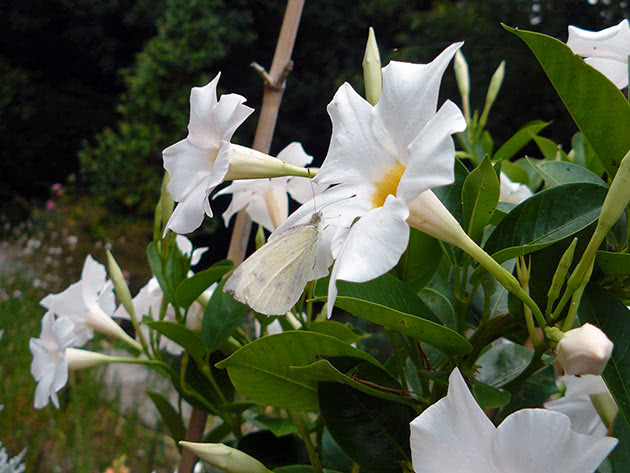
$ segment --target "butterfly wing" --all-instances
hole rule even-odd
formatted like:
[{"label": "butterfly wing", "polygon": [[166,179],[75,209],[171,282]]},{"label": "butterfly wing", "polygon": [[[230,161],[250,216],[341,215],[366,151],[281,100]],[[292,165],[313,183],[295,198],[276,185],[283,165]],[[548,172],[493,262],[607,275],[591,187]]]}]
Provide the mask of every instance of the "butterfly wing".
[{"label": "butterfly wing", "polygon": [[310,223],[293,227],[270,241],[244,261],[234,272],[225,285],[225,291],[234,295],[235,299],[246,304],[254,310],[267,315],[283,315],[293,307],[302,293],[314,266],[317,252],[317,242],[320,228],[319,224]]}]

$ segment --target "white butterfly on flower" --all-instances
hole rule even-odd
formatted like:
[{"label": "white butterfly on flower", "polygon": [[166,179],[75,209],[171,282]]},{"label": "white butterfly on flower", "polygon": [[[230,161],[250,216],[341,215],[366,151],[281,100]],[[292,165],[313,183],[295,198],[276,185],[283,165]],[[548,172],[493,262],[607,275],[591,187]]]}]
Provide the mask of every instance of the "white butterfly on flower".
[{"label": "white butterfly on flower", "polygon": [[[393,267],[407,247],[411,225],[447,242],[453,242],[453,228],[462,233],[461,227],[429,189],[453,183],[455,148],[451,134],[465,130],[466,122],[459,108],[448,100],[437,110],[439,87],[443,73],[462,42],[450,46],[429,64],[413,64],[393,61],[382,70],[382,92],[378,103],[373,107],[346,83],[341,86],[328,108],[333,124],[332,138],[327,156],[314,181],[321,185],[335,185],[322,193],[317,199],[318,208],[322,208],[325,222],[323,244],[328,244],[336,259],[330,280],[327,311],[330,317],[337,293],[336,279],[362,283],[382,275]],[[310,220],[314,203],[307,202],[293,214],[275,232],[281,232]]]}]

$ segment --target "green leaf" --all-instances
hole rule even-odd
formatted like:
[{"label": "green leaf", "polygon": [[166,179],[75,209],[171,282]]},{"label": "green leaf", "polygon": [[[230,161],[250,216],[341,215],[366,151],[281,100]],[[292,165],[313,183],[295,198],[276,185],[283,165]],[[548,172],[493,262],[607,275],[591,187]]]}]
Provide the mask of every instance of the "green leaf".
[{"label": "green leaf", "polygon": [[463,213],[468,235],[476,242],[480,242],[483,232],[484,227],[489,221],[498,202],[499,196],[499,180],[488,156],[486,156],[482,161],[477,168],[472,171],[464,181],[462,192]]},{"label": "green leaf", "polygon": [[520,129],[499,148],[493,157],[493,161],[506,160],[506,161],[512,158],[517,153],[543,129],[548,126],[551,122],[533,121],[526,124]]},{"label": "green leaf", "polygon": [[597,251],[596,256],[596,261],[598,266],[605,274],[610,275],[621,276],[630,275],[630,253],[619,253],[604,251]]},{"label": "green leaf", "polygon": [[[355,359],[354,365],[350,368],[346,369],[347,373],[343,373],[334,367],[329,360],[320,360],[307,366],[293,367],[290,369],[316,381],[330,382],[334,382],[346,385],[364,393],[368,395],[412,406],[417,408],[418,403],[409,397],[376,388],[363,383],[352,377],[348,373],[356,373],[356,370],[364,363],[368,363],[363,360]],[[387,371],[383,370],[384,374]]]},{"label": "green leaf", "polygon": [[185,349],[197,362],[201,361],[208,350],[203,340],[199,334],[178,323],[165,321],[150,321],[145,324],[175,342]]},{"label": "green leaf", "polygon": [[202,323],[201,335],[209,350],[213,351],[220,347],[234,332],[242,320],[249,310],[247,306],[235,300],[233,296],[223,291],[223,285],[220,285],[213,293],[205,310]]},{"label": "green leaf", "polygon": [[305,329],[332,336],[341,340],[347,343],[354,343],[364,338],[364,336],[354,331],[350,325],[330,320],[323,321],[308,322]]},{"label": "green leaf", "polygon": [[225,265],[218,266],[215,265],[208,269],[197,273],[192,277],[186,279],[178,285],[175,294],[178,302],[184,309],[188,309],[193,302],[207,289],[215,282],[219,280],[222,276],[230,270],[234,265]]},{"label": "green leaf", "polygon": [[564,184],[577,183],[581,183],[585,182],[607,187],[607,184],[600,177],[583,167],[572,163],[561,161],[542,161],[529,159],[530,162],[545,182],[546,187],[551,187]]},{"label": "green leaf", "polygon": [[556,186],[536,194],[514,208],[495,228],[485,245],[485,249],[500,263],[516,256],[530,253],[575,234],[592,223],[598,218],[607,190],[606,188],[596,184],[584,183],[575,183]]},{"label": "green leaf", "polygon": [[[313,473],[313,467],[309,465],[288,465],[290,466],[285,466],[274,469],[272,473]],[[337,471],[325,468],[324,468],[322,473],[341,473]]]},{"label": "green leaf", "polygon": [[544,158],[549,161],[560,160],[566,161],[567,157],[566,153],[562,150],[561,146],[548,138],[538,136],[533,138],[538,147],[543,154]]},{"label": "green leaf", "polygon": [[287,417],[272,417],[265,414],[255,416],[255,421],[257,422],[269,430],[277,437],[281,437],[285,435],[297,433],[298,432],[297,428],[291,419]]},{"label": "green leaf", "polygon": [[578,165],[588,169],[598,176],[601,176],[605,170],[597,155],[583,133],[577,132],[572,139],[572,150],[569,157],[571,159]]},{"label": "green leaf", "polygon": [[511,343],[506,343],[493,346],[480,357],[476,362],[478,368],[476,376],[477,380],[491,387],[497,388],[507,384],[514,379],[525,370],[532,358],[533,354],[533,350],[517,344]]},{"label": "green leaf", "polygon": [[159,247],[157,242],[153,242],[148,245],[147,254],[152,273],[156,278],[164,294],[169,302],[175,306],[178,306],[175,296],[175,291],[173,285],[172,280],[168,278],[167,273],[164,269],[159,251]]},{"label": "green leaf", "polygon": [[528,171],[518,164],[508,161],[501,161],[502,170],[507,176],[511,181],[516,182],[527,185],[529,185],[530,181],[529,175]]},{"label": "green leaf", "polygon": [[181,451],[181,447],[178,442],[185,439],[186,428],[182,419],[175,409],[173,408],[168,400],[160,394],[152,391],[146,391],[146,393],[150,398],[159,412],[164,423],[169,430],[170,434],[179,450]]},{"label": "green leaf", "polygon": [[[442,252],[440,242],[436,239],[418,230],[411,228],[410,238],[408,246],[397,267],[397,273],[402,281],[410,288],[416,292],[420,291],[432,278],[439,264],[442,257]],[[417,263],[422,260],[422,264]]]},{"label": "green leaf", "polygon": [[461,198],[463,185],[465,180],[469,173],[469,172],[465,165],[458,159],[455,159],[455,169],[454,167],[455,182],[450,185],[437,188],[432,190],[450,212],[458,221],[462,225],[464,225],[464,220],[463,215]]},{"label": "green leaf", "polygon": [[[416,416],[416,411],[407,406],[390,401],[371,396],[347,386],[336,383],[323,383],[318,384],[319,400],[321,415],[332,436],[338,444],[361,468],[382,473],[400,473],[401,469],[398,461],[410,459],[409,442],[410,429],[409,424]],[[384,371],[364,362],[356,373],[359,378],[395,389],[400,389],[400,385]]]},{"label": "green leaf", "polygon": [[[438,319],[419,297],[393,276],[387,274],[374,280],[361,284],[357,284],[340,281],[336,282],[339,290],[335,305],[345,311],[374,323],[379,324],[435,346],[447,353],[453,355],[470,353],[472,347],[466,338],[455,331],[441,325]],[[320,290],[320,283],[316,287],[316,294],[323,290],[324,284]]]},{"label": "green leaf", "polygon": [[516,411],[526,408],[538,408],[552,395],[558,392],[555,382],[555,377],[553,367],[547,366],[537,371],[514,390],[511,393],[511,398],[509,403],[497,411],[494,421],[498,426],[507,416]]},{"label": "green leaf", "polygon": [[630,429],[627,423],[618,421],[614,423],[612,436],[620,441],[611,453],[610,458],[612,473],[628,473],[630,462]]},{"label": "green leaf", "polygon": [[620,90],[600,72],[588,65],[567,46],[559,40],[543,34],[503,27],[523,40],[532,50],[578,127],[586,137],[602,162],[610,178],[614,176],[621,160],[630,148],[630,105]]},{"label": "green leaf", "polygon": [[[581,324],[588,322],[599,327],[614,344],[612,356],[602,374],[604,380],[619,408],[619,415],[615,423],[624,421],[630,428],[630,310],[610,293],[594,284],[588,284],[585,290],[578,311],[579,320]],[[630,445],[619,444],[616,448],[626,450],[630,449]]]},{"label": "green leaf", "polygon": [[334,337],[310,331],[287,331],[282,333],[261,338],[256,340],[241,348],[226,359],[217,364],[217,368],[227,368],[232,383],[241,394],[260,404],[290,409],[305,410],[318,410],[316,382],[300,373],[291,370],[290,366],[303,366],[308,365],[324,357],[348,356],[361,358],[378,365],[377,361],[370,355]]},{"label": "green leaf", "polygon": [[509,403],[511,396],[510,392],[492,387],[486,384],[477,381],[473,386],[472,392],[475,398],[482,409],[496,408],[505,406]]}]

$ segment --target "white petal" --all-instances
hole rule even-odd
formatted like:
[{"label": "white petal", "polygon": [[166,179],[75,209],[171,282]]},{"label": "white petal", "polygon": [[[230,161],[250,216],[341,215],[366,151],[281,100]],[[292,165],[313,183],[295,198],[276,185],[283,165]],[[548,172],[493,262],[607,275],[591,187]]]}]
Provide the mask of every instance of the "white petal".
[{"label": "white petal", "polygon": [[30,369],[31,370],[31,374],[35,380],[39,380],[44,376],[46,372],[50,371],[52,365],[54,368],[54,361],[51,356],[49,351],[46,348],[44,344],[42,344],[41,339],[35,338],[31,338],[29,341],[29,348],[33,356]]},{"label": "white petal", "polygon": [[196,249],[192,252],[191,259],[191,265],[193,266],[197,264],[198,264],[201,259],[201,257],[210,249],[207,247],[201,247]]},{"label": "white petal", "polygon": [[410,159],[397,189],[397,196],[409,203],[422,192],[454,182],[455,148],[451,134],[465,130],[466,122],[459,108],[450,101],[446,101],[434,117],[427,123],[408,147]]},{"label": "white petal", "polygon": [[292,142],[283,149],[276,157],[286,163],[301,167],[304,167],[312,162],[313,156],[307,154],[303,148],[302,144],[298,142]]},{"label": "white petal", "polygon": [[593,473],[617,443],[616,439],[605,437],[596,437],[579,434],[571,430],[569,418],[561,413],[539,409],[523,409],[508,416],[497,429],[496,441],[493,450],[499,471],[506,471],[518,473],[564,471],[574,473]]},{"label": "white petal", "polygon": [[96,261],[89,254],[85,260],[82,270],[81,279],[83,298],[86,306],[96,305],[98,294],[103,288],[106,282],[107,274],[105,267]]},{"label": "white petal", "polygon": [[82,283],[79,281],[71,285],[65,290],[57,294],[49,294],[40,301],[40,304],[52,312],[60,316],[67,316],[74,317],[83,313],[86,309],[86,308],[83,298]]},{"label": "white petal", "polygon": [[205,180],[195,188],[184,200],[177,204],[166,226],[166,228],[178,233],[183,234],[189,233],[197,229],[202,224],[205,211],[205,200],[207,200],[206,185]]},{"label": "white petal", "polygon": [[627,57],[630,52],[630,22],[626,19],[616,25],[597,32],[585,30],[572,26],[568,26],[569,33],[567,44],[575,54],[585,57],[597,57],[613,59],[622,62],[627,62]]},{"label": "white petal", "polygon": [[[48,404],[50,395],[51,397],[52,386],[54,379],[54,371],[52,370],[45,373],[43,377],[39,381],[36,388],[35,395],[35,400],[34,405],[35,409],[39,409],[44,407]],[[58,401],[56,405],[58,408]]]},{"label": "white petal", "polygon": [[54,330],[56,342],[59,350],[63,350],[68,347],[71,346],[74,341],[74,324],[71,319],[64,317],[60,317],[55,321]]},{"label": "white petal", "polygon": [[246,101],[245,97],[235,94],[227,94],[221,96],[212,116],[214,121],[214,125],[220,140],[229,142],[236,130],[254,110],[242,103]]},{"label": "white petal", "polygon": [[218,147],[219,137],[214,125],[213,115],[217,102],[216,89],[220,76],[219,72],[216,77],[209,83],[205,86],[192,88],[190,96],[190,118],[188,127],[189,133],[188,138],[199,147],[204,148],[214,148]]},{"label": "white petal", "polygon": [[373,107],[356,93],[349,84],[344,83],[339,89],[327,109],[332,120],[333,128],[331,140],[327,156],[320,170],[314,180],[320,184],[334,184],[338,183],[355,184],[363,184],[367,182],[375,182],[390,168],[396,163],[395,149],[386,147],[387,143],[382,136],[377,137],[373,125]]},{"label": "white petal", "polygon": [[[389,195],[383,206],[369,212],[353,225],[337,256],[329,284],[335,287],[337,279],[355,282],[365,282],[380,276],[395,266],[406,248],[408,243],[410,230],[406,220],[409,214],[408,209],[404,202],[394,196]],[[329,299],[327,305],[329,317],[337,295],[329,291]]]},{"label": "white petal", "polygon": [[515,473],[517,470],[497,470],[492,461],[491,451],[495,428],[491,422],[485,415],[472,396],[458,369],[456,367],[449,377],[448,395],[428,408],[411,423],[411,441],[412,460],[415,473],[452,473],[456,472],[477,473]]},{"label": "white petal", "polygon": [[175,201],[180,202],[185,199],[192,192],[209,176],[218,152],[218,148],[203,149],[195,146],[186,139],[167,147],[163,152],[163,159],[164,167],[171,177],[167,187],[172,196]]},{"label": "white petal", "polygon": [[499,201],[510,203],[519,204],[533,195],[532,191],[526,185],[511,181],[505,173],[501,172],[500,175],[500,192]]},{"label": "white petal", "polygon": [[53,383],[51,387],[54,392],[57,392],[66,385],[68,378],[68,368],[67,361],[65,357],[65,353],[61,353],[55,367]]},{"label": "white petal", "polygon": [[375,111],[387,128],[397,147],[401,150],[406,148],[435,113],[441,80],[445,70],[456,52],[464,44],[460,42],[451,45],[429,64],[416,64],[392,61],[382,70],[383,80],[383,86],[380,99],[375,107]]},{"label": "white petal", "polygon": [[177,246],[181,253],[189,257],[191,256],[193,248],[192,242],[186,237],[182,235],[176,235],[175,241]]},{"label": "white petal", "polygon": [[111,280],[108,280],[103,288],[100,292],[97,298],[97,306],[101,308],[104,312],[108,314],[112,314],[116,308],[115,301],[115,296],[114,292],[113,283]]},{"label": "white petal", "polygon": [[[625,88],[628,84],[628,61],[623,62],[611,59],[591,57],[585,59],[585,62],[599,71],[603,74],[620,89]],[[630,47],[629,52],[630,54]]]},{"label": "white petal", "polygon": [[298,177],[293,177],[288,180],[286,188],[291,197],[296,201],[301,204],[309,200],[322,193],[328,186],[318,184],[311,179]]}]

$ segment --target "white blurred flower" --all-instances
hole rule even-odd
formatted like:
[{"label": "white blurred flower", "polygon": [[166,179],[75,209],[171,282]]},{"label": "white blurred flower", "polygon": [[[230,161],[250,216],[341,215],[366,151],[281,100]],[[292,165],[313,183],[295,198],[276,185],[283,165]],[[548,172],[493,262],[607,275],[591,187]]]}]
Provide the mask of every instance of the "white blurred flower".
[{"label": "white blurred flower", "polygon": [[[304,177],[278,177],[264,179],[238,180],[217,193],[215,197],[221,195],[232,194],[232,201],[223,216],[226,227],[234,214],[244,209],[253,221],[258,223],[271,232],[276,229],[288,217],[288,202],[287,193],[300,204],[314,197],[312,193],[319,194],[324,188]],[[305,152],[301,144],[297,142],[293,142],[283,149],[277,156],[283,162],[301,167],[311,163],[313,158]]]},{"label": "white blurred flower", "polygon": [[607,429],[600,416],[594,406],[591,396],[604,395],[614,402],[608,389],[601,376],[589,375],[582,376],[564,376],[564,382],[566,389],[564,395],[557,399],[545,403],[544,408],[560,412],[568,416],[571,421],[571,429],[577,432],[590,435],[601,436],[606,436]]},{"label": "white blurred flower", "polygon": [[488,419],[473,397],[457,367],[450,375],[448,395],[436,403],[430,406],[411,423],[411,448],[414,473],[451,473],[455,472],[478,473],[517,473],[552,472],[593,473],[617,443],[617,439],[580,434],[571,430],[569,418],[563,414],[542,409],[525,409],[512,413],[497,427]]},{"label": "white blurred flower", "polygon": [[519,204],[533,195],[532,191],[526,185],[511,181],[505,173],[501,172],[500,175],[500,192],[499,201],[508,203]]},{"label": "white blurred flower", "polygon": [[203,254],[207,252],[209,248],[207,247],[203,247],[193,250],[193,246],[191,241],[186,237],[182,235],[176,235],[176,244],[179,250],[185,255],[191,258],[190,264],[193,266],[199,263]]},{"label": "white blurred flower", "polygon": [[613,344],[608,338],[605,333],[598,328],[588,323],[586,323],[580,327],[567,331],[559,342],[556,349],[557,353],[557,359],[567,375],[583,375],[587,374],[600,375],[612,354],[613,348]]},{"label": "white blurred flower", "polygon": [[[145,316],[149,316],[154,320],[159,320],[161,303],[163,298],[163,293],[156,278],[152,277],[145,286],[141,288],[137,295],[133,298],[132,302],[136,313],[139,317]],[[188,310],[186,318],[186,326],[192,330],[200,330],[204,311],[203,307],[198,302],[194,302]],[[183,352],[183,348],[165,336],[161,336],[159,346],[160,349],[164,349],[174,355],[178,355]],[[162,320],[172,322],[176,322],[176,316],[174,308],[169,304]],[[130,318],[125,308],[121,304],[114,314],[114,316],[126,319]],[[209,298],[217,287],[217,283],[214,283],[203,293]],[[149,329],[146,325],[142,324],[140,330],[142,330],[146,339],[149,339]]]},{"label": "white blurred flower", "polygon": [[567,44],[575,54],[585,57],[585,62],[602,73],[620,89],[628,86],[628,57],[630,53],[630,21],[626,19],[616,25],[597,32],[584,30],[574,26],[568,26],[569,34]]},{"label": "white blurred flower", "polygon": [[[451,134],[465,130],[466,122],[459,108],[448,100],[437,110],[439,88],[443,73],[462,43],[456,43],[447,48],[430,64],[416,64],[393,61],[382,70],[382,93],[377,104],[373,107],[346,83],[339,88],[328,109],[334,127],[327,156],[314,181],[322,185],[337,185],[323,192],[316,200],[324,215],[325,228],[335,235],[319,239],[330,246],[336,261],[330,280],[328,295],[328,316],[332,310],[337,292],[336,279],[354,282],[364,282],[380,276],[394,267],[407,247],[411,225],[433,236],[452,243],[452,234],[462,235],[463,230],[430,190],[454,182],[455,148]],[[280,227],[277,232],[310,220],[314,204],[308,201]]]},{"label": "white blurred flower", "polygon": [[75,335],[73,331],[74,325],[70,319],[63,317],[56,319],[52,312],[48,312],[43,316],[40,338],[30,338],[29,347],[33,355],[31,366],[31,374],[38,383],[36,390],[34,408],[39,409],[45,407],[48,403],[50,398],[55,406],[59,407],[57,392],[67,383],[68,375],[68,364],[65,354],[66,349],[74,342]]},{"label": "white blurred flower", "polygon": [[71,285],[61,293],[48,295],[41,300],[40,304],[58,316],[67,317],[73,321],[75,337],[74,346],[81,346],[93,337],[94,330],[125,340],[129,338],[125,332],[110,316],[115,309],[115,300],[112,282],[107,280],[106,268],[88,255],[85,260],[81,275],[81,280]]}]

